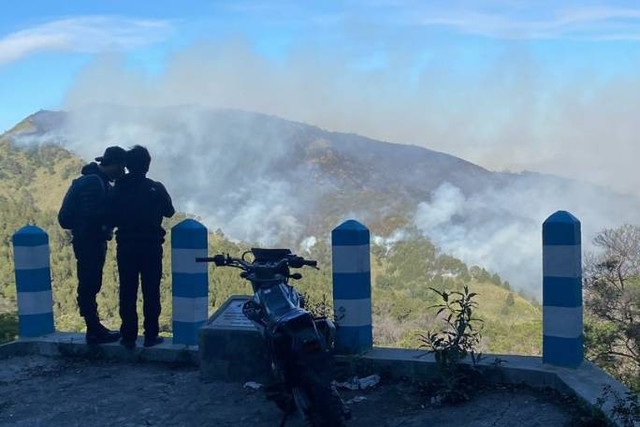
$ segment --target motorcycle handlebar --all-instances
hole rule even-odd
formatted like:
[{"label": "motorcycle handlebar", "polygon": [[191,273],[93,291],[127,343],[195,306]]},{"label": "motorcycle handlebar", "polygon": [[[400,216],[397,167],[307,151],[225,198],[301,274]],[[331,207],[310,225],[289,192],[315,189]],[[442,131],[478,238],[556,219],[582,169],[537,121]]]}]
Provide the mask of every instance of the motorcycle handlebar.
[{"label": "motorcycle handlebar", "polygon": [[[246,269],[250,267],[250,263],[242,259],[229,257],[228,255],[219,254],[212,257],[196,257],[195,261],[199,263],[205,263],[212,262],[217,266],[234,266]],[[276,268],[286,265],[290,266],[292,268],[301,268],[304,266],[309,266],[317,269],[317,261],[313,260],[307,260],[302,257],[294,256],[290,258],[285,258],[279,261]]]},{"label": "motorcycle handlebar", "polygon": [[212,262],[217,266],[223,266],[228,264],[230,260],[224,257],[226,256],[219,254],[212,257],[196,257],[196,262],[200,263],[205,262]]}]

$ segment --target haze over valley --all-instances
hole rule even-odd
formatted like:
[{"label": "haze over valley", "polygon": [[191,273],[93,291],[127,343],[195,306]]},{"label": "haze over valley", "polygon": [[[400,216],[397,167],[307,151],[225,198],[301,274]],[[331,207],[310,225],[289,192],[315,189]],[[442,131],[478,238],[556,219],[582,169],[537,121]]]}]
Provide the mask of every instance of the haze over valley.
[{"label": "haze over valley", "polygon": [[102,146],[144,144],[153,152],[154,161],[151,175],[165,183],[175,199],[178,210],[200,217],[211,230],[219,229],[233,239],[267,245],[303,246],[319,239],[327,239],[331,228],[347,218],[356,218],[371,227],[376,243],[383,245],[402,240],[405,234],[416,231],[433,241],[443,252],[452,254],[470,265],[480,265],[498,273],[515,287],[537,298],[541,288],[541,224],[548,215],[559,209],[570,210],[582,220],[586,247],[594,234],[602,229],[636,221],[640,204],[635,196],[624,196],[601,187],[575,180],[531,172],[494,172],[454,156],[420,147],[383,142],[354,134],[334,132],[264,114],[192,106],[172,107],[133,107],[101,105],[70,112],[42,111],[31,116],[2,137],[19,146],[30,147],[57,143],[88,160],[100,153]]}]

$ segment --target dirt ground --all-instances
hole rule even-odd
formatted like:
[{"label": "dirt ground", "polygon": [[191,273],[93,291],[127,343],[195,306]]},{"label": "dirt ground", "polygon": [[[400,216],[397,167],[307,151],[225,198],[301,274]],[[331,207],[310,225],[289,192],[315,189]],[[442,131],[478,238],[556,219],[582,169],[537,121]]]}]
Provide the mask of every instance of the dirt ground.
[{"label": "dirt ground", "polygon": [[[0,426],[81,426],[85,427],[112,426],[278,426],[282,417],[275,405],[265,399],[262,392],[244,389],[242,384],[202,381],[196,368],[172,368],[157,364],[127,364],[99,361],[49,359],[42,357],[21,357],[0,361]],[[515,426],[522,427],[571,425],[572,414],[552,398],[541,393],[523,390],[484,390],[467,403],[456,406],[430,408],[415,387],[407,383],[382,384],[369,391],[341,391],[345,401],[361,395],[367,399],[349,405],[354,415],[348,426],[387,426],[392,427],[435,426]],[[286,425],[292,427],[303,425],[300,419],[290,419]]]}]

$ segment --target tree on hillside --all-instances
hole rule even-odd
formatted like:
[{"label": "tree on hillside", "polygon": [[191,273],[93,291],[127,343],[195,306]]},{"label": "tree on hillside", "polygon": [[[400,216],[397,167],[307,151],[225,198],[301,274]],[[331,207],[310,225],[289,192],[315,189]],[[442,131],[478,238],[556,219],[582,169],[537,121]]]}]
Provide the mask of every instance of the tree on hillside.
[{"label": "tree on hillside", "polygon": [[506,300],[505,304],[510,307],[514,305],[515,305],[515,300],[512,292],[509,292],[509,293]]},{"label": "tree on hillside", "polygon": [[614,229],[607,229],[599,233],[593,241],[600,250],[598,254],[588,256],[585,267],[585,311],[586,317],[585,332],[587,357],[600,365],[635,389],[640,389],[640,227],[627,225]]}]

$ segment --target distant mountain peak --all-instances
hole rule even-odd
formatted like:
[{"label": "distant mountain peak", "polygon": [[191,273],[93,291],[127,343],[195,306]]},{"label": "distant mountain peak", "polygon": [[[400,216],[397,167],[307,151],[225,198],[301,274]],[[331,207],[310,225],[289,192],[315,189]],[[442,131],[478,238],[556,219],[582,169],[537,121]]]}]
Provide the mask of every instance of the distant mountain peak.
[{"label": "distant mountain peak", "polygon": [[4,135],[20,136],[42,136],[48,133],[59,131],[65,122],[67,116],[66,112],[61,111],[43,110],[39,110],[39,111],[30,115],[21,121],[5,133]]}]

